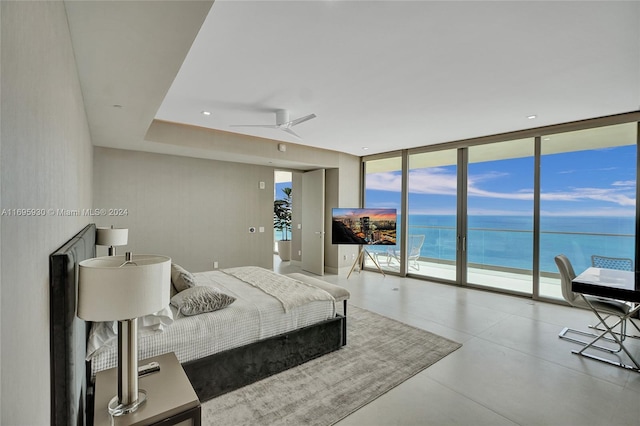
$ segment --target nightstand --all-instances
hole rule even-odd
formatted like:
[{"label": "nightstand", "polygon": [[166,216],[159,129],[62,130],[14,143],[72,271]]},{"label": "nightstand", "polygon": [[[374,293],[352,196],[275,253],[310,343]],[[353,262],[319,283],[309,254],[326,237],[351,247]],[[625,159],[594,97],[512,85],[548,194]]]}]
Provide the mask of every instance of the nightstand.
[{"label": "nightstand", "polygon": [[201,426],[201,406],[198,398],[174,353],[170,353],[140,361],[139,366],[155,360],[160,364],[160,371],[149,374],[139,379],[139,388],[147,391],[147,400],[135,412],[112,418],[107,411],[107,406],[112,397],[117,394],[117,367],[96,373],[95,386],[94,426],[114,426],[181,425]]}]

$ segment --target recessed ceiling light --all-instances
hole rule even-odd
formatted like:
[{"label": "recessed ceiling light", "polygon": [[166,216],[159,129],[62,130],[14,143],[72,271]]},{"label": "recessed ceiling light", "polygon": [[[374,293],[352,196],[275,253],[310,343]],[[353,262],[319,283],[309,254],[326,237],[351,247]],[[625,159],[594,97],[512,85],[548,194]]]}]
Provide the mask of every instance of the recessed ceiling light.
[{"label": "recessed ceiling light", "polygon": [[366,147],[362,147],[362,150],[367,150],[370,148]]},{"label": "recessed ceiling light", "polygon": [[537,117],[537,115],[530,115],[526,117],[531,120],[532,119],[538,118]]},{"label": "recessed ceiling light", "polygon": [[206,116],[210,116],[211,114],[211,112],[209,111],[202,111],[201,113]]}]

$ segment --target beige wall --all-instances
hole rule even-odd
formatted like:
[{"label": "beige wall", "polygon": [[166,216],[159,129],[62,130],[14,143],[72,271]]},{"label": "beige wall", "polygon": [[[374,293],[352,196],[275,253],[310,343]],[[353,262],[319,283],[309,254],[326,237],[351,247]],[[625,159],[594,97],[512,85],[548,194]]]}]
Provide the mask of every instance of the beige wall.
[{"label": "beige wall", "polygon": [[358,247],[347,245],[331,245],[331,209],[337,207],[359,207],[361,199],[360,193],[361,183],[361,163],[359,158],[342,154],[338,168],[327,170],[326,183],[327,192],[326,197],[325,228],[326,233],[325,244],[325,272],[336,274],[346,274],[351,268],[358,253]]},{"label": "beige wall", "polygon": [[[112,225],[129,228],[129,246],[117,249],[119,253],[129,250],[135,253],[163,254],[171,257],[173,261],[194,272],[213,269],[213,262],[217,260],[219,269],[249,264],[271,269],[273,264],[273,196],[274,174],[270,167],[177,156],[96,147],[94,155],[94,199],[96,208],[123,208],[127,210],[125,216],[100,218],[95,222],[100,226]],[[251,226],[257,228],[255,233],[248,232]],[[265,189],[260,189],[259,182],[265,182]],[[259,232],[261,226],[265,232]]]},{"label": "beige wall", "polygon": [[[328,173],[326,183],[326,217],[330,215],[331,207],[358,206],[360,201],[360,158],[352,155],[295,144],[287,143],[287,149],[284,153],[277,149],[278,141],[207,129],[193,126],[189,126],[155,120],[146,135],[146,140],[156,142],[158,146],[167,145],[178,147],[179,155],[189,155],[212,159],[228,161],[253,161],[257,164],[273,164],[273,169],[292,170],[293,207],[292,226],[292,263],[300,265],[302,256],[298,254],[301,250],[301,232],[296,226],[301,223],[301,201],[300,193],[302,185],[302,172],[325,168]],[[335,273],[353,264],[353,253],[357,253],[357,249],[350,247],[332,247],[330,243],[330,226],[325,226],[325,270],[329,273]]]},{"label": "beige wall", "polygon": [[161,152],[166,153],[225,161],[270,165],[281,170],[312,170],[320,168],[326,168],[339,167],[340,159],[344,155],[338,152],[292,143],[286,143],[286,152],[279,151],[278,146],[281,142],[276,140],[249,136],[225,131],[154,120],[149,128],[145,137],[145,141],[157,143],[153,146],[155,153],[160,149],[172,149]]},{"label": "beige wall", "polygon": [[92,148],[72,50],[64,6],[61,2],[21,2],[1,1],[1,10],[1,155],[0,164],[1,208],[7,209],[1,219],[0,323],[1,327],[1,425],[45,425],[50,423],[49,314],[49,275],[48,256],[93,219],[89,217],[44,215],[37,217],[11,216],[12,209],[79,209],[92,207]]},{"label": "beige wall", "polygon": [[[212,270],[214,260],[222,268],[246,265],[255,265],[271,269],[273,265],[273,202],[274,168],[270,167],[187,157],[96,147],[94,151],[94,203],[96,208],[109,209],[126,209],[126,215],[118,217],[100,217],[95,221],[100,226],[128,227],[129,231],[129,245],[118,249],[120,254],[127,250],[140,253],[162,254],[172,257],[173,261],[194,272]],[[331,207],[359,204],[359,158],[341,154],[342,168],[329,170],[326,189],[327,215],[330,220]],[[327,229],[325,266],[328,273],[337,273],[340,267],[351,266],[351,253],[345,254],[349,260],[345,261],[339,253],[356,250],[351,247],[330,246],[330,224]],[[292,229],[293,261],[299,263],[300,237],[298,229]],[[293,228],[300,222],[300,208],[294,195]],[[301,189],[301,173],[293,172],[293,188]],[[106,254],[106,249],[99,247],[98,254]],[[249,233],[249,227],[256,227],[257,233]],[[259,189],[259,182],[265,182],[265,189]],[[265,232],[258,232],[261,226]]]}]

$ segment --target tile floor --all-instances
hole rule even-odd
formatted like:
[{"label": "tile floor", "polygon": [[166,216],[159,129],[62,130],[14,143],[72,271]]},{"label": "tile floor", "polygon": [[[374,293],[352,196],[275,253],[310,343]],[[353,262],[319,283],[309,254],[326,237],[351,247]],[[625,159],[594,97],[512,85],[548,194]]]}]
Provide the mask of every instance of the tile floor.
[{"label": "tile floor", "polygon": [[[593,323],[593,315],[588,311],[511,296],[406,278],[402,278],[366,271],[352,274],[348,281],[346,275],[324,275],[323,280],[343,286],[351,292],[350,303],[421,328],[462,343],[463,347],[341,421],[337,426],[447,425],[640,425],[640,374],[577,356],[570,352],[579,345],[559,339],[557,335],[564,326],[582,329]],[[299,272],[297,267],[274,260],[274,270],[284,272]],[[631,339],[627,345],[636,357],[640,359],[640,340]]]}]

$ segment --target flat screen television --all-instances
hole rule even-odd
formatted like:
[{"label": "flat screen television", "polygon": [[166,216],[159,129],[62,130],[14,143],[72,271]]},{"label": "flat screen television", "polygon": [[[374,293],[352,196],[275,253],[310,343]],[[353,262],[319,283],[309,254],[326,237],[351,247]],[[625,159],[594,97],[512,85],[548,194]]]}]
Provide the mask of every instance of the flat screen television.
[{"label": "flat screen television", "polygon": [[396,228],[397,214],[396,209],[372,208],[332,208],[332,244],[339,244],[370,245],[396,245]]}]

